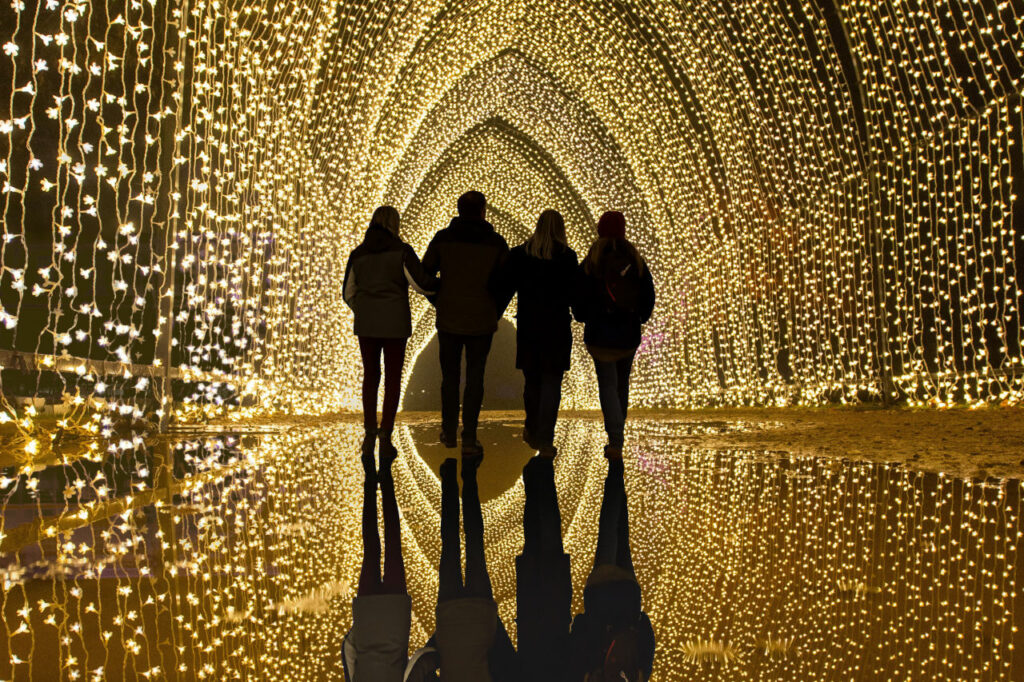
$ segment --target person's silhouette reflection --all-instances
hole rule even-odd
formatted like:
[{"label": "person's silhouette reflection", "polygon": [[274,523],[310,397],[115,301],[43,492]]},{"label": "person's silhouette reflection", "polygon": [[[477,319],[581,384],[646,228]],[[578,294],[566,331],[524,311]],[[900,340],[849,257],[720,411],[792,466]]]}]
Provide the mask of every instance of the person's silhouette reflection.
[{"label": "person's silhouette reflection", "polygon": [[[357,595],[353,600],[353,624],[343,643],[343,666],[346,680],[350,682],[402,682],[407,662],[411,617],[411,601],[407,591],[401,544],[400,522],[391,467],[394,457],[382,454],[379,474],[375,471],[373,455],[362,457],[364,472],[364,499],[362,519],[363,557]],[[384,571],[381,575],[381,549],[376,508],[378,479],[381,489],[384,526]]]},{"label": "person's silhouette reflection", "polygon": [[655,644],[653,628],[641,604],[641,592],[635,573],[631,556],[623,463],[621,458],[611,458],[605,482],[594,565],[584,590],[584,612],[574,617],[570,638],[570,680],[590,682],[645,682],[652,673]]},{"label": "person's silhouette reflection", "polygon": [[534,682],[564,682],[568,668],[568,641],[571,618],[572,590],[569,555],[564,553],[561,535],[561,520],[555,483],[553,457],[533,457],[523,469],[525,500],[523,519],[524,533],[523,551],[516,559],[517,593],[518,656],[522,680]]},{"label": "person's silhouette reflection", "polygon": [[439,567],[439,584],[435,634],[427,645],[436,648],[440,661],[440,679],[444,682],[502,682],[515,679],[515,651],[498,613],[487,568],[484,550],[484,529],[476,475],[482,456],[462,458],[462,513],[466,544],[465,581],[462,576],[459,525],[459,494],[455,458],[446,459],[440,469],[442,495],[441,512],[441,534],[442,546]]}]

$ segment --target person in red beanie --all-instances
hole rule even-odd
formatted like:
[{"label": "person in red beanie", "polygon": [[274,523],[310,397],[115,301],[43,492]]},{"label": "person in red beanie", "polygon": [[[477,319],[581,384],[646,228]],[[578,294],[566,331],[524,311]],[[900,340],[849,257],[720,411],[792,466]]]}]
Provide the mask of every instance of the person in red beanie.
[{"label": "person in red beanie", "polygon": [[647,322],[652,314],[655,298],[653,280],[649,268],[633,244],[625,238],[625,216],[619,211],[608,211],[600,217],[597,228],[598,236],[579,268],[577,289],[573,309],[574,318],[585,325],[584,340],[594,362],[598,381],[599,395],[608,441],[604,455],[610,459],[621,459],[628,402],[629,381],[633,360],[641,339],[641,325]]}]

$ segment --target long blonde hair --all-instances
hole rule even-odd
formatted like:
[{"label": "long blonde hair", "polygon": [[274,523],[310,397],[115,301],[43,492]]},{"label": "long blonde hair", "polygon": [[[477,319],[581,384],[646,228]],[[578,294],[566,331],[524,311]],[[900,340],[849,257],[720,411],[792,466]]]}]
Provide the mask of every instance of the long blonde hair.
[{"label": "long blonde hair", "polygon": [[563,216],[558,211],[549,209],[542,212],[538,219],[534,233],[525,243],[525,249],[528,255],[537,258],[548,260],[553,257],[556,243],[567,247],[567,240]]},{"label": "long blonde hair", "polygon": [[383,227],[396,236],[399,234],[400,220],[400,216],[398,212],[394,207],[385,205],[377,208],[373,214],[370,222],[371,226],[376,225]]}]

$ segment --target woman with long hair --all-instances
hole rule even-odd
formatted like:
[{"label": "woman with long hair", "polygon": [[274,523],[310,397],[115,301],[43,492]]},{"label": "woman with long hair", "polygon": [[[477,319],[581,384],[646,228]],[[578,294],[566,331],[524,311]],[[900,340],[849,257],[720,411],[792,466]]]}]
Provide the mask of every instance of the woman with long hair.
[{"label": "woman with long hair", "polygon": [[570,307],[577,265],[577,254],[568,246],[563,216],[555,210],[546,210],[539,216],[533,236],[512,250],[502,274],[505,301],[518,294],[517,317],[517,344],[516,365],[524,374],[524,406],[526,415],[523,436],[528,445],[540,451],[542,456],[555,456],[554,433],[560,403],[563,374],[569,369],[572,343]]},{"label": "woman with long hair", "polygon": [[624,441],[624,429],[628,405],[629,383],[633,360],[641,340],[641,326],[649,320],[653,310],[655,295],[652,277],[646,263],[635,247],[625,236],[625,218],[621,212],[609,211],[601,216],[598,223],[598,237],[580,266],[573,309],[576,320],[585,324],[584,340],[595,364],[600,400],[608,442],[604,455],[610,459],[621,458]]},{"label": "woman with long hair", "polygon": [[[351,254],[347,264],[343,290],[344,299],[354,312],[354,332],[358,336],[364,371],[362,394],[365,434],[362,447],[362,455],[373,459],[375,441],[379,436],[381,457],[394,458],[395,452],[391,437],[398,406],[406,344],[412,330],[408,291],[410,286],[427,297],[436,292],[437,280],[425,271],[413,249],[399,238],[400,215],[392,206],[381,206],[375,210],[363,241]],[[384,396],[381,421],[377,423],[377,402],[381,373],[381,354],[384,358]]]}]

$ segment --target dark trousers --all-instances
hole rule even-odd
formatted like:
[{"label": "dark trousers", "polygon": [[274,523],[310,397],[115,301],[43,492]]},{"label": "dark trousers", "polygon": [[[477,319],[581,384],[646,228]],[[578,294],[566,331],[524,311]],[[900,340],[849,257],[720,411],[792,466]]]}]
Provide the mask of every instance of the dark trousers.
[{"label": "dark trousers", "polygon": [[604,485],[602,505],[600,513],[597,545],[595,553],[594,568],[603,565],[615,565],[635,573],[629,541],[629,524],[627,502],[624,480],[624,466],[622,460],[611,460]]},{"label": "dark trousers", "polygon": [[445,433],[453,435],[457,432],[459,413],[459,394],[462,353],[465,348],[466,366],[466,383],[462,403],[463,440],[475,439],[484,392],[484,373],[493,335],[474,336],[454,334],[438,331],[439,352],[442,375],[441,391],[442,405],[442,427]]},{"label": "dark trousers", "polygon": [[563,682],[567,677],[566,663],[571,619],[572,586],[569,556],[565,555],[561,535],[561,520],[555,484],[553,459],[534,457],[523,469],[525,500],[523,517],[524,535],[523,553],[516,559],[517,577],[517,618],[520,679],[538,682]]},{"label": "dark trousers", "polygon": [[379,479],[382,496],[385,546],[383,577],[381,573],[381,545],[378,528],[376,501],[377,476],[367,476],[364,482],[364,499],[362,519],[363,557],[357,595],[403,594],[407,591],[401,543],[400,523],[393,478],[389,469],[385,469]]},{"label": "dark trousers", "polygon": [[384,363],[384,396],[380,426],[383,431],[393,429],[401,388],[402,371],[405,355],[407,339],[383,339],[360,336],[359,341],[364,371],[362,390],[362,398],[364,414],[364,425],[367,430],[377,430],[377,401],[381,375],[380,359],[383,351]]},{"label": "dark trousers", "polygon": [[621,448],[624,442],[624,430],[628,407],[629,385],[630,374],[635,353],[631,353],[628,357],[615,361],[602,361],[594,359],[598,383],[600,405],[602,410],[605,428],[610,445]]},{"label": "dark trousers", "polygon": [[477,463],[463,460],[462,510],[463,524],[466,542],[466,557],[465,580],[463,581],[461,562],[461,547],[459,523],[459,487],[456,478],[455,461],[450,459],[441,469],[442,502],[441,507],[441,538],[442,544],[438,576],[439,582],[438,601],[470,597],[493,598],[492,587],[487,568],[484,547],[484,528],[476,475]]},{"label": "dark trousers", "polygon": [[525,427],[537,445],[551,445],[554,441],[554,434],[560,403],[563,372],[559,371],[529,370],[524,369],[524,391]]}]

